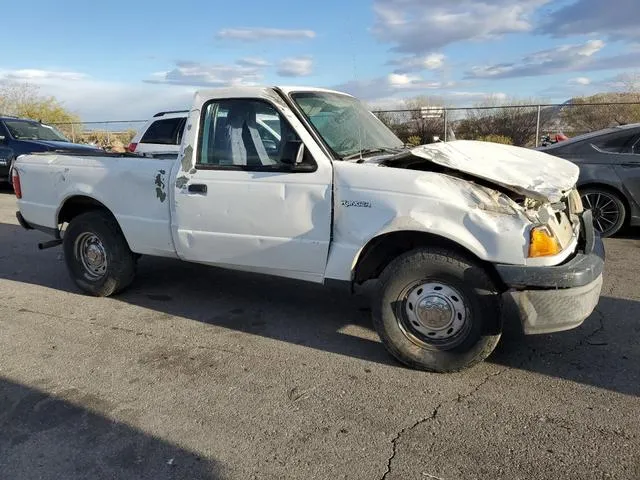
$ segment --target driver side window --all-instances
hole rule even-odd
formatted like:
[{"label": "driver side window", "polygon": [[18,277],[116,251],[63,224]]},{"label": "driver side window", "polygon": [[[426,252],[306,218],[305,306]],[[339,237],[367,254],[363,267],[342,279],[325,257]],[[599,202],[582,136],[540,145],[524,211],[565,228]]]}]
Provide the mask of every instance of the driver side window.
[{"label": "driver side window", "polygon": [[[262,170],[271,171],[286,170],[290,171],[295,160],[295,152],[302,141],[276,108],[264,101],[249,99],[230,99],[210,102],[204,106],[202,117],[202,123],[196,168],[225,168],[247,170]],[[306,161],[311,160],[310,155],[305,155]]]}]

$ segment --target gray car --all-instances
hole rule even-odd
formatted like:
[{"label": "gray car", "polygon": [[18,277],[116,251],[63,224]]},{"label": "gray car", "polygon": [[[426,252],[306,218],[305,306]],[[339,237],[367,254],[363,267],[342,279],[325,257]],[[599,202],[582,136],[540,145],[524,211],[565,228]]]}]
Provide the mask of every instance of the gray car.
[{"label": "gray car", "polygon": [[540,151],[566,159],[580,166],[578,186],[585,208],[592,209],[595,227],[603,237],[613,236],[626,224],[634,226],[640,225],[640,123],[605,129],[576,137],[545,147],[538,147]]}]

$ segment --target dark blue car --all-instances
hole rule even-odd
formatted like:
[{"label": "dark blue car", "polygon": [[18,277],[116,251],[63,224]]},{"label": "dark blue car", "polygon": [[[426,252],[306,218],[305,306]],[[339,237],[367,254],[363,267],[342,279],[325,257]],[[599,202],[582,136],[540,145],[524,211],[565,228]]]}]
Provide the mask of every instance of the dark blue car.
[{"label": "dark blue car", "polygon": [[23,154],[52,151],[73,152],[93,151],[100,150],[95,147],[73,143],[57,130],[52,127],[33,120],[4,116],[0,116],[0,181],[10,181],[11,170],[13,163],[18,156]]}]

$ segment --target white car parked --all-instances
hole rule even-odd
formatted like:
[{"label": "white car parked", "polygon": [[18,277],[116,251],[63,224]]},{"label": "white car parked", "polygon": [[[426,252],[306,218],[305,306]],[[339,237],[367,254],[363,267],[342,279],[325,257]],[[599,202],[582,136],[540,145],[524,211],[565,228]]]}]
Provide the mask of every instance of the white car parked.
[{"label": "white car parked", "polygon": [[180,147],[188,113],[188,109],[183,111],[177,111],[159,112],[140,129],[131,141],[127,148],[129,152],[136,153],[140,155],[169,154],[178,154]]},{"label": "white car parked", "polygon": [[125,289],[133,280],[139,255],[151,255],[352,288],[369,280],[378,279],[372,307],[373,322],[385,346],[399,360],[412,367],[440,372],[460,370],[486,358],[494,349],[502,332],[502,306],[515,302],[525,334],[548,333],[577,327],[591,314],[599,300],[604,262],[603,242],[594,232],[590,210],[585,212],[575,185],[580,171],[573,163],[538,151],[484,142],[458,141],[408,148],[355,98],[339,92],[307,88],[252,88],[224,89],[197,93],[188,117],[177,159],[148,159],[136,155],[44,153],[18,157],[13,175],[21,226],[51,233],[55,237],[40,248],[62,244],[67,268],[78,287],[92,295],[109,296]]}]

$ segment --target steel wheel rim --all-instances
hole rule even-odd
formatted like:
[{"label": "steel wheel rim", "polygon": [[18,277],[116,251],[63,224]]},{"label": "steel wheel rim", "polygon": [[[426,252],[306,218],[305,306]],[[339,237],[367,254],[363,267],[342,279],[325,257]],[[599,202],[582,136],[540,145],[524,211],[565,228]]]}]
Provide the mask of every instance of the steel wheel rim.
[{"label": "steel wheel rim", "polygon": [[74,245],[74,252],[76,257],[82,265],[87,276],[95,280],[102,278],[106,273],[108,265],[106,251],[101,241],[98,236],[92,233],[87,232],[78,236]]},{"label": "steel wheel rim", "polygon": [[582,200],[585,206],[592,211],[594,227],[602,234],[610,232],[618,223],[620,219],[620,212],[614,197],[606,192],[593,192],[582,195]]},{"label": "steel wheel rim", "polygon": [[453,348],[463,341],[470,327],[470,312],[464,296],[455,288],[442,282],[436,281],[418,281],[403,290],[397,303],[397,316],[400,328],[410,340],[422,347],[434,347],[442,349]]}]

